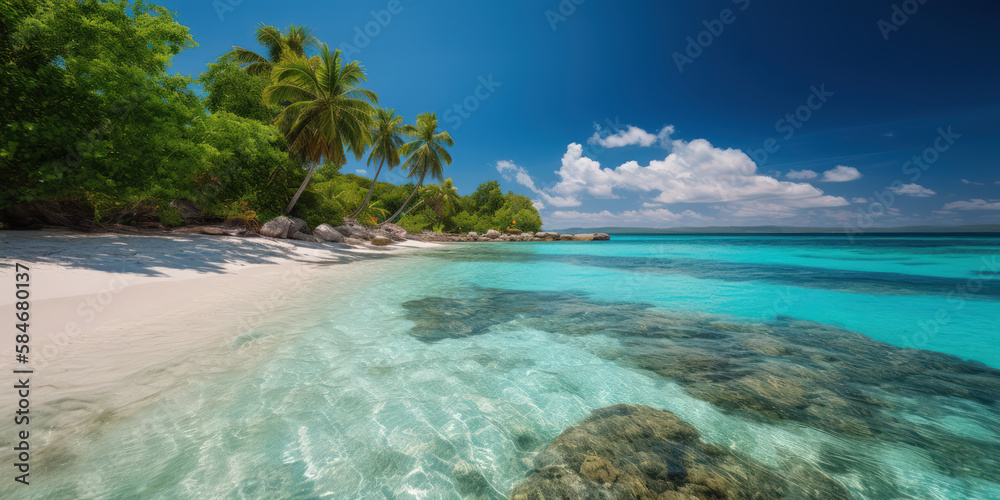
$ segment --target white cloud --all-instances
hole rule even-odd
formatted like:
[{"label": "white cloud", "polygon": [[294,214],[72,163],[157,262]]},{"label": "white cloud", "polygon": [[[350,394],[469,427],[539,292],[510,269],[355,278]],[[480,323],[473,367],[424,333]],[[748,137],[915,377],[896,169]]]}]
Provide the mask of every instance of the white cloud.
[{"label": "white cloud", "polygon": [[661,129],[659,133],[655,135],[635,126],[630,125],[626,129],[620,130],[612,135],[602,136],[600,128],[589,138],[588,143],[594,145],[598,145],[608,148],[615,148],[629,146],[636,146],[649,147],[659,143],[664,144],[669,140],[669,136],[673,133],[674,127],[669,125]]},{"label": "white cloud", "polygon": [[528,188],[533,192],[539,193],[540,191],[535,185],[527,170],[519,166],[508,160],[501,160],[496,163],[495,168],[506,181],[514,181],[523,186]]},{"label": "white cloud", "polygon": [[972,181],[965,179],[961,179],[961,182],[968,185],[973,185],[982,186],[985,184],[981,182]]},{"label": "white cloud", "polygon": [[857,197],[852,200],[852,203],[859,204],[863,204],[868,203],[869,200],[865,198],[861,197]]},{"label": "white cloud", "polygon": [[[754,162],[742,150],[717,148],[704,138],[690,141],[673,140],[668,143],[669,153],[663,160],[654,160],[644,166],[632,160],[613,168],[605,168],[597,161],[584,155],[583,145],[576,143],[569,144],[556,173],[558,180],[551,188],[540,188],[525,169],[509,161],[497,161],[496,168],[506,179],[515,181],[537,194],[538,202],[547,207],[564,208],[581,206],[585,197],[610,199],[625,191],[651,194],[641,203],[644,210],[615,213],[616,218],[647,215],[665,221],[670,219],[664,205],[684,203],[715,203],[721,205],[709,207],[736,218],[770,215],[790,217],[802,209],[843,207],[850,204],[845,198],[827,195],[820,189],[808,183],[783,180],[761,173]],[[583,222],[593,222],[584,217],[596,217],[593,212],[557,211],[561,217],[573,217]]]},{"label": "white cloud", "polygon": [[829,170],[825,171],[822,180],[824,182],[847,182],[859,179],[863,175],[855,168],[841,165]]},{"label": "white cloud", "polygon": [[973,199],[969,201],[960,201],[948,203],[943,206],[942,210],[946,211],[955,210],[1000,210],[1000,200],[992,200],[988,201],[981,199]]},{"label": "white cloud", "polygon": [[355,173],[359,175],[366,175],[367,173],[367,171],[363,169],[355,169]]},{"label": "white cloud", "polygon": [[495,166],[497,170],[506,181],[513,181],[529,189],[534,193],[540,196],[541,200],[534,200],[542,207],[536,206],[539,210],[544,208],[544,202],[559,208],[579,206],[582,202],[577,198],[553,196],[540,189],[535,185],[534,181],[525,169],[508,160],[502,160],[497,162]]},{"label": "white cloud", "polygon": [[714,219],[687,209],[679,214],[664,208],[659,209],[631,210],[615,213],[605,210],[599,212],[557,211],[546,217],[546,224],[557,224],[561,226],[621,226],[632,225],[661,226],[666,223],[673,225],[689,225],[704,224]]},{"label": "white cloud", "polygon": [[542,210],[546,208],[544,204],[541,200],[536,199],[532,199],[534,200],[531,200],[533,205],[536,210]]},{"label": "white cloud", "polygon": [[791,170],[786,174],[786,178],[798,180],[807,179],[812,179],[817,177],[818,175],[815,171],[809,170],[803,170],[799,171]]},{"label": "white cloud", "polygon": [[914,183],[912,184],[907,184],[892,186],[888,188],[891,191],[896,194],[915,197],[928,197],[938,194],[934,191]]}]

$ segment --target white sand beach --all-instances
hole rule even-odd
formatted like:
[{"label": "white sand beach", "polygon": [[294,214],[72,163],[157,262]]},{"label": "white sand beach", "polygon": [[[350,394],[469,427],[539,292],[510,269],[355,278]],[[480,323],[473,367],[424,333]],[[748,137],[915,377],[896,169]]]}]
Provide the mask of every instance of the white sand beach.
[{"label": "white sand beach", "polygon": [[[30,267],[30,365],[34,370],[32,405],[71,401],[83,393],[91,401],[105,391],[117,407],[145,396],[148,392],[127,382],[131,375],[187,353],[212,348],[248,330],[272,308],[293,299],[306,288],[312,272],[323,266],[390,256],[437,244],[408,241],[385,247],[353,247],[342,244],[191,234],[89,234],[60,230],[0,232],[0,280],[7,293],[0,293],[0,309],[6,317],[14,317],[14,263]],[[9,371],[14,363],[14,333],[0,336],[0,366]],[[217,332],[212,336],[185,334],[184,324],[199,324],[198,332]],[[0,393],[0,404],[7,405],[12,392]]]}]

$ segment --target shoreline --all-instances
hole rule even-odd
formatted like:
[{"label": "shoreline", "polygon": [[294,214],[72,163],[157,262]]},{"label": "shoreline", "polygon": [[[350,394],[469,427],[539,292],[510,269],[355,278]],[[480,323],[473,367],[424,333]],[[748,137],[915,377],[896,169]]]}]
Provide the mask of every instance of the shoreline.
[{"label": "shoreline", "polygon": [[[308,281],[325,274],[314,272],[319,266],[340,265],[400,255],[439,244],[407,240],[385,247],[357,247],[341,244],[181,233],[82,233],[59,229],[0,232],[0,280],[8,293],[0,293],[0,311],[14,316],[14,262],[30,267],[30,367],[35,370],[32,394],[33,407],[75,399],[82,395],[114,396],[114,408],[145,397],[152,388],[127,387],[129,379],[146,369],[199,350],[219,346],[264,321],[268,312],[294,299],[307,288]],[[217,334],[204,337],[184,335],[185,322],[209,323]],[[0,336],[0,355],[5,360],[14,360],[14,335]],[[11,391],[0,393],[1,405],[11,404]],[[113,392],[126,387],[128,395]]]}]

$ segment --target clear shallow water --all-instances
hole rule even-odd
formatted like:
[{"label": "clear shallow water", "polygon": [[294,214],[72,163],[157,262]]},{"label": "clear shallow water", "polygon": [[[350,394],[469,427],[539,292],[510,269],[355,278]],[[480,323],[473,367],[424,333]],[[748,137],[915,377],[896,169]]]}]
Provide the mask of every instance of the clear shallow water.
[{"label": "clear shallow water", "polygon": [[[48,436],[50,444],[35,455],[38,478],[29,491],[37,498],[503,498],[531,472],[537,453],[594,410],[621,403],[667,410],[697,428],[705,442],[750,458],[784,476],[792,463],[803,463],[835,480],[854,498],[1000,498],[999,376],[984,365],[1000,367],[995,325],[1000,313],[996,263],[1000,240],[993,238],[866,237],[851,245],[841,236],[805,237],[618,237],[611,242],[459,245],[386,260],[317,269],[309,299],[275,309],[266,321],[221,347],[154,367],[130,382],[164,388],[153,397],[60,427]],[[977,361],[903,351],[895,347],[917,347]]]}]

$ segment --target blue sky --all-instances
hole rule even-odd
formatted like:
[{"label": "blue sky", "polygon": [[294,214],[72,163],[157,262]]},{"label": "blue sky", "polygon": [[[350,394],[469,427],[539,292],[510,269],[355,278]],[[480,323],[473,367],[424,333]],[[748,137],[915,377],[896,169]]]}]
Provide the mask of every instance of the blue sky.
[{"label": "blue sky", "polygon": [[[320,40],[362,62],[381,103],[412,121],[419,112],[434,111],[456,140],[447,174],[465,194],[487,179],[499,179],[503,187],[536,199],[548,228],[615,225],[652,227],[769,224],[858,228],[928,224],[1000,223],[1000,70],[997,66],[1000,33],[994,27],[1000,4],[985,1],[855,0],[828,3],[750,0],[616,2],[593,0],[516,0],[481,2],[399,0],[262,2],[258,0],[165,0],[200,45],[175,57],[174,71],[195,76],[233,45],[254,47],[253,32],[256,24],[311,26]],[[395,171],[383,179],[400,183],[404,177]],[[343,172],[366,168],[351,161]]]}]

